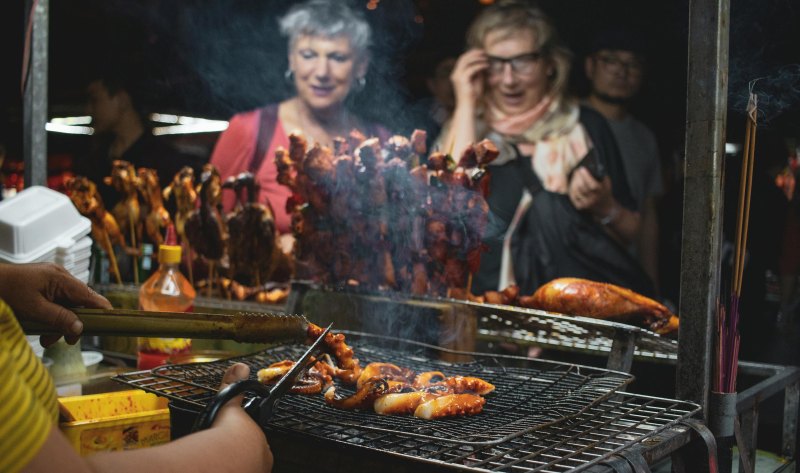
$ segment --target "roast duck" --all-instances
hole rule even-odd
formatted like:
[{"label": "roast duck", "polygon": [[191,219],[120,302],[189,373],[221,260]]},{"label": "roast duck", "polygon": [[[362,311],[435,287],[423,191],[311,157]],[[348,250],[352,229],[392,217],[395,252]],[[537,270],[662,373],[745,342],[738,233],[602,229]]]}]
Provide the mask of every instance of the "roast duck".
[{"label": "roast duck", "polygon": [[532,296],[519,296],[519,305],[524,307],[559,313],[607,320],[641,326],[660,334],[665,334],[677,331],[680,320],[664,306],[656,301],[625,288],[611,284],[576,278],[560,278],[551,281],[538,288]]}]

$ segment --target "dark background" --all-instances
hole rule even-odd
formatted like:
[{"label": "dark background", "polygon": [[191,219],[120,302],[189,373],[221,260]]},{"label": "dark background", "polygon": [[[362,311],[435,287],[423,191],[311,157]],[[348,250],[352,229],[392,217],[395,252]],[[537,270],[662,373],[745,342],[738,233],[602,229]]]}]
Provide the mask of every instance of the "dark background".
[{"label": "dark background", "polygon": [[[213,118],[227,119],[231,114],[282,98],[289,92],[282,77],[286,67],[285,41],[278,33],[275,20],[292,2],[272,0],[114,0],[50,1],[50,116],[83,114],[85,84],[96,65],[113,57],[124,57],[137,64],[148,85],[147,100],[153,110]],[[571,0],[539,2],[555,20],[564,39],[574,51],[573,88],[578,93],[585,92],[581,59],[594,32],[610,25],[626,25],[644,32],[650,52],[645,88],[636,104],[636,113],[656,130],[665,153],[681,150],[684,131],[688,0],[663,2]],[[363,102],[366,110],[378,110],[377,117],[400,132],[414,127],[417,100],[427,93],[423,82],[436,60],[445,55],[456,55],[462,50],[465,29],[482,5],[476,0],[382,0],[374,10],[365,10],[375,29],[374,57]],[[761,99],[769,125],[785,135],[795,135],[798,124],[797,102],[800,92],[797,69],[786,66],[799,63],[796,45],[800,44],[797,6],[790,0],[767,0],[756,2],[733,0],[731,9],[730,108],[735,114],[745,107],[747,81],[757,77],[772,77],[771,83],[761,82],[769,95],[784,95],[772,101]],[[8,147],[12,158],[21,154],[21,104],[20,83],[24,20],[23,2],[8,2],[14,5],[4,6],[2,37],[8,55],[3,65],[0,139]],[[361,0],[356,5],[363,7],[369,2]]]},{"label": "dark background", "polygon": [[[99,64],[120,60],[136,66],[147,108],[154,111],[220,119],[286,97],[290,91],[283,77],[287,64],[285,39],[280,36],[275,19],[295,2],[274,0],[50,0],[49,117],[84,115],[85,86]],[[622,26],[642,32],[649,53],[643,90],[634,104],[634,113],[655,131],[661,148],[666,192],[661,206],[663,285],[665,296],[677,302],[682,200],[682,162],[685,128],[688,0],[649,2],[634,0],[545,0],[538,3],[553,17],[563,38],[575,54],[571,85],[575,95],[586,93],[582,62],[593,35],[601,29]],[[356,104],[362,112],[403,134],[426,123],[425,81],[440,58],[462,52],[466,28],[483,6],[478,0],[381,0],[373,10],[366,9],[368,0],[360,0],[354,5],[363,9],[374,28],[374,45],[367,85]],[[756,87],[760,101],[760,138],[771,141],[771,152],[757,162],[767,189],[770,177],[784,162],[800,131],[800,37],[798,5],[792,0],[731,1],[728,141],[741,143],[748,82],[761,77]],[[25,19],[23,1],[4,6],[0,31],[5,53],[0,86],[0,141],[8,150],[6,164],[22,159],[22,112],[20,84]],[[48,133],[51,175],[69,171],[71,159],[87,150],[90,136]],[[185,151],[207,158],[218,135],[214,134],[165,137]],[[780,227],[773,225],[763,238],[773,250]],[[755,218],[774,212],[773,200],[766,199],[764,212],[755,207]],[[759,227],[753,226],[754,242],[759,240]],[[765,257],[773,260],[780,256],[774,251]]]}]

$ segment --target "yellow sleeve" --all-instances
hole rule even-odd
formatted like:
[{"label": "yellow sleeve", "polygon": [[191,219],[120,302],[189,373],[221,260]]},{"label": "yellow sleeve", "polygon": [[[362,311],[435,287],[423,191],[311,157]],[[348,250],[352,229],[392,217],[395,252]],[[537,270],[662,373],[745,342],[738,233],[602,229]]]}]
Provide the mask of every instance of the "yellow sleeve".
[{"label": "yellow sleeve", "polygon": [[0,471],[14,473],[19,471],[32,460],[45,441],[52,427],[57,421],[58,415],[56,394],[52,379],[27,342],[15,317],[7,305],[0,300],[0,381],[0,443]]}]

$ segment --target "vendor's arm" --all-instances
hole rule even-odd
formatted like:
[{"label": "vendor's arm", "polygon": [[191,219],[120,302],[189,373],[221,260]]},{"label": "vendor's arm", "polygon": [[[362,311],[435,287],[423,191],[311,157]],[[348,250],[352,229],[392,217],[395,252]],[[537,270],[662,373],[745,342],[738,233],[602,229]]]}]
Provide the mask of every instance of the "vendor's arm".
[{"label": "vendor's arm", "polygon": [[611,181],[607,176],[600,180],[595,179],[585,167],[578,167],[570,180],[568,194],[573,205],[579,210],[588,211],[597,221],[601,223],[616,237],[626,245],[635,242],[639,236],[641,225],[641,218],[639,213],[626,208],[617,201],[613,195]]},{"label": "vendor's arm", "polygon": [[483,91],[483,76],[488,66],[488,60],[484,51],[479,49],[473,49],[466,52],[459,57],[450,76],[453,84],[456,103],[452,117],[444,132],[444,137],[441,141],[442,147],[440,151],[457,156],[468,146],[477,140],[475,124],[478,104],[482,97]]},{"label": "vendor's arm", "polygon": [[[44,445],[33,460],[22,471],[28,473],[58,471],[63,473],[82,472],[112,472],[116,473],[135,472],[211,472],[262,473],[271,471],[273,458],[263,432],[241,407],[241,397],[229,402],[220,412],[215,422],[210,429],[189,435],[173,442],[155,447],[118,452],[99,453],[85,458],[80,458],[55,425]],[[223,387],[229,383],[248,377],[249,367],[240,363],[228,368],[223,379]]]},{"label": "vendor's arm", "polygon": [[[66,307],[111,308],[110,302],[104,297],[98,294],[62,267],[51,263],[16,265],[0,263],[0,299],[4,300],[13,310],[17,318],[37,321],[55,327],[64,335],[67,342],[74,344],[78,339],[83,329],[83,325],[75,314]],[[41,343],[46,346],[57,341],[60,335],[55,336],[42,336]]]}]

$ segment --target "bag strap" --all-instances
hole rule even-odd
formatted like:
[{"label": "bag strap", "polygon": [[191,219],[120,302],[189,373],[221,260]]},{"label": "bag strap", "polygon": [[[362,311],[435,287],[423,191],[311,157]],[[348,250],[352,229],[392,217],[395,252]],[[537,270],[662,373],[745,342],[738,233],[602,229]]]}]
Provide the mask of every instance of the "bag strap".
[{"label": "bag strap", "polygon": [[256,147],[248,169],[251,173],[256,174],[260,168],[271,143],[278,117],[278,104],[274,104],[263,107],[259,111],[259,126],[256,141]]},{"label": "bag strap", "polygon": [[517,146],[512,144],[511,146],[517,158],[514,161],[519,171],[518,177],[525,187],[530,192],[532,196],[535,196],[544,189],[541,181],[532,168],[530,164],[530,158],[522,155]]}]

